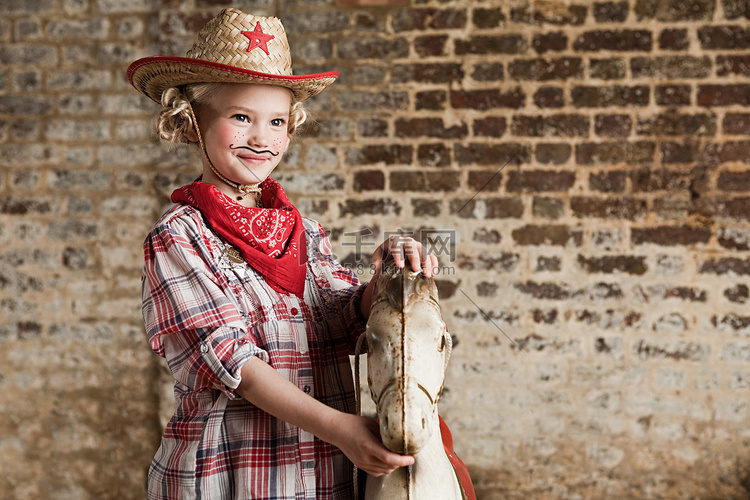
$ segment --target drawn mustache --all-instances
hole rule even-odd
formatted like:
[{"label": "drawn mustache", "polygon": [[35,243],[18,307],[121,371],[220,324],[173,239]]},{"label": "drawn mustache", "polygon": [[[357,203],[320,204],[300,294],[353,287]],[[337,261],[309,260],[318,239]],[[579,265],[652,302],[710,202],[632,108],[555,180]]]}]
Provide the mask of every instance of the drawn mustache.
[{"label": "drawn mustache", "polygon": [[275,157],[279,155],[281,153],[271,151],[269,150],[256,150],[250,147],[246,146],[237,146],[235,147],[232,143],[228,146],[233,150],[242,149],[246,149],[258,155],[265,154],[263,153],[268,153]]}]

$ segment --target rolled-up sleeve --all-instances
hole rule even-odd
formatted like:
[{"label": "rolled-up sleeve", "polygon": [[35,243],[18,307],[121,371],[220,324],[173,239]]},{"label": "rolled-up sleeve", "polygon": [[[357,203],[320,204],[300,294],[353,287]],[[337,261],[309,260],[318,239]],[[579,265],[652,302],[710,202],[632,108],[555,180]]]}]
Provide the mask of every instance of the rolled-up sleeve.
[{"label": "rolled-up sleeve", "polygon": [[230,289],[220,271],[213,267],[206,241],[189,218],[171,220],[155,227],[144,244],[145,261],[142,283],[143,304],[142,311],[150,346],[158,354],[165,357],[175,380],[192,391],[217,389],[225,392],[230,399],[236,399],[235,389],[239,386],[241,367],[255,355],[267,362],[268,354],[256,345],[231,294],[224,291]]}]

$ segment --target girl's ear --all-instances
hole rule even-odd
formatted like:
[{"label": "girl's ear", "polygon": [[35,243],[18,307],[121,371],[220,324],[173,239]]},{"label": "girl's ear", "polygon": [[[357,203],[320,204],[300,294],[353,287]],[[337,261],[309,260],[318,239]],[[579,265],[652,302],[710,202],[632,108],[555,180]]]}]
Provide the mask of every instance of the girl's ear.
[{"label": "girl's ear", "polygon": [[199,142],[199,137],[197,132],[196,131],[196,125],[194,124],[192,118],[189,122],[191,126],[189,130],[186,134],[187,139],[191,142]]}]

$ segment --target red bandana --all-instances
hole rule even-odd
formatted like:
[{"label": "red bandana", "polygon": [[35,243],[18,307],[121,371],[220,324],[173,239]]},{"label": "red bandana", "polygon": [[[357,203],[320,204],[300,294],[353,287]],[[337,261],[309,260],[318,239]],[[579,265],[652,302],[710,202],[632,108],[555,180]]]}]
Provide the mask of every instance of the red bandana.
[{"label": "red bandana", "polygon": [[261,185],[263,206],[268,208],[250,208],[239,205],[221,192],[213,185],[198,181],[173,191],[171,198],[173,202],[184,202],[200,210],[212,228],[226,241],[237,248],[246,262],[261,274],[272,288],[280,293],[292,293],[301,297],[304,291],[306,272],[307,255],[303,223],[299,212],[289,201],[280,184],[268,177]]}]

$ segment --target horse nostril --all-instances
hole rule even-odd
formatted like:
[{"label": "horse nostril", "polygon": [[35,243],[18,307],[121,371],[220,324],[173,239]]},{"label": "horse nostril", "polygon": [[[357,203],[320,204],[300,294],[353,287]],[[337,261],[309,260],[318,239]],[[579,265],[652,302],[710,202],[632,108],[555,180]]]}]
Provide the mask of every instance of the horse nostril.
[{"label": "horse nostril", "polygon": [[422,421],[422,429],[426,429],[427,425],[426,419],[423,416]]}]

